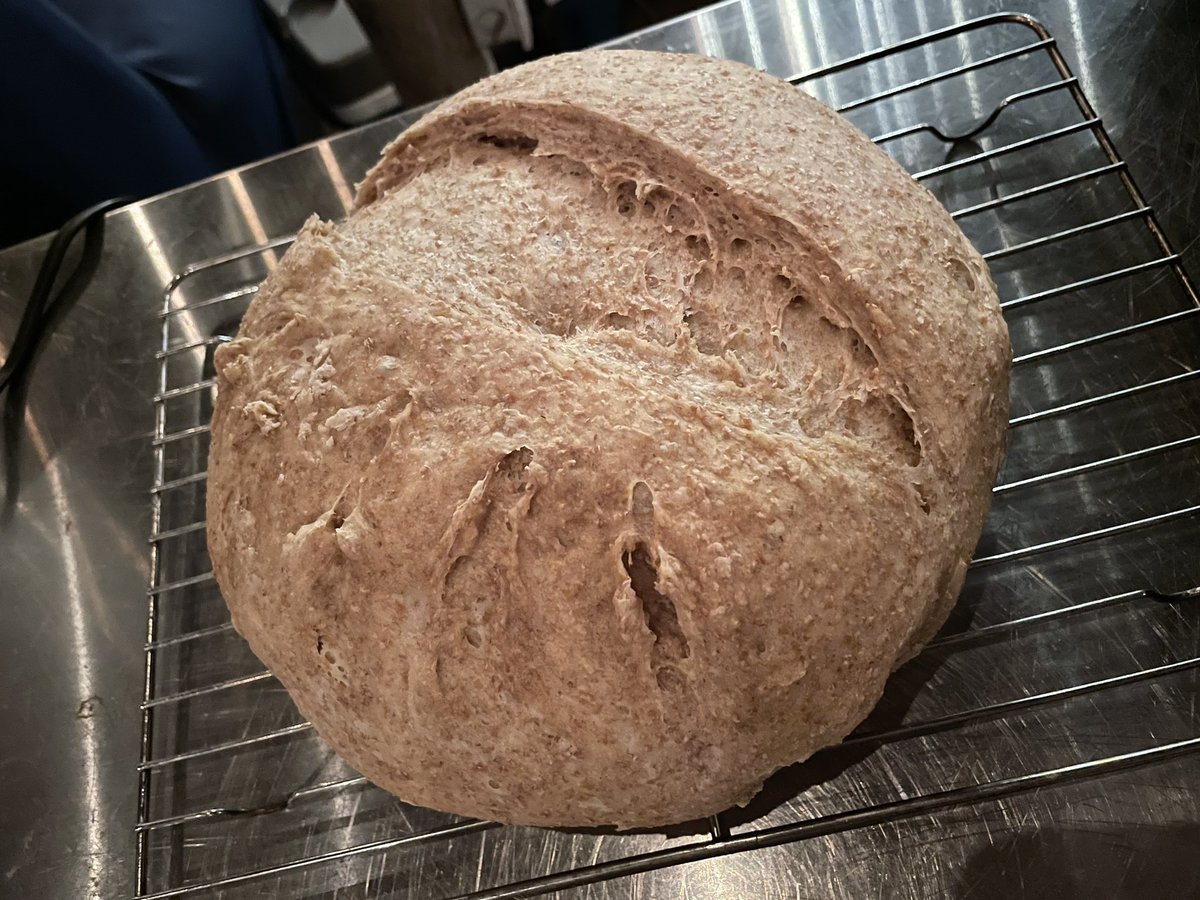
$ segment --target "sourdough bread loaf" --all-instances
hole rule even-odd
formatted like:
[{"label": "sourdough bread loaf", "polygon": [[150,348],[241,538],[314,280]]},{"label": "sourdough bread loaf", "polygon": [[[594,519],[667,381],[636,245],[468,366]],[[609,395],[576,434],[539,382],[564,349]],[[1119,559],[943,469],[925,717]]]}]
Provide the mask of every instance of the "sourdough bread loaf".
[{"label": "sourdough bread loaf", "polygon": [[408,802],[483,818],[530,824],[649,826],[691,819],[748,800],[772,772],[843,738],[877,702],[887,676],[937,631],[955,600],[984,520],[1005,434],[1010,348],[987,266],[935,199],[848,123],[792,86],[738,64],[693,56],[608,51],[558,56],[504,72],[459,93],[400,136],[360,186],[355,211],[339,226],[311,219],[253,301],[237,339],[220,350],[207,501],[211,560],[237,627],[326,739],[355,769]]}]

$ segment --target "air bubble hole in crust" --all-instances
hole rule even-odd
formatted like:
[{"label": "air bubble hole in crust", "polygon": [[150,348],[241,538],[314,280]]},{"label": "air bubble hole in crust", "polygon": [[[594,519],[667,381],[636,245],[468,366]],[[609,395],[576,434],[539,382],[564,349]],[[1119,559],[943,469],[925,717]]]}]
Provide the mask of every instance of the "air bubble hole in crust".
[{"label": "air bubble hole in crust", "polygon": [[630,551],[626,551],[622,556],[622,563],[628,575],[633,592],[641,603],[647,627],[655,636],[656,655],[670,659],[687,659],[690,655],[689,643],[680,626],[676,609],[672,600],[658,590],[659,574],[646,544],[640,542]]},{"label": "air bubble hole in crust", "polygon": [[616,211],[623,216],[629,216],[635,211],[637,202],[636,194],[637,186],[633,180],[624,180],[617,184],[614,193],[616,200]]},{"label": "air bubble hole in crust", "polygon": [[689,234],[685,240],[685,245],[693,258],[700,260],[706,260],[711,258],[711,249],[707,240],[702,236],[695,234]]},{"label": "air bubble hole in crust", "polygon": [[957,257],[951,257],[946,264],[953,278],[969,292],[974,293],[977,287],[977,283],[975,275],[970,266],[964,261]]},{"label": "air bubble hole in crust", "polygon": [[480,144],[487,144],[505,150],[512,150],[524,153],[530,153],[537,148],[539,141],[526,135],[518,134],[501,135],[497,134],[480,134],[477,139]]}]

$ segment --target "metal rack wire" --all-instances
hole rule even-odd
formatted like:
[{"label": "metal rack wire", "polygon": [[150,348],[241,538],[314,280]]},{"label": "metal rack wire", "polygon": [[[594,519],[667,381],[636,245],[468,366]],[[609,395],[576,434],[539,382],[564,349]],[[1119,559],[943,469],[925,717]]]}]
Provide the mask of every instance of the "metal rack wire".
[{"label": "metal rack wire", "polygon": [[[514,897],[535,895],[873,826],[1099,776],[1200,750],[1200,715],[1171,702],[1200,672],[1198,565],[1187,552],[1200,534],[1200,392],[1200,297],[1050,33],[1028,17],[1000,13],[916,37],[789,79],[849,116],[941,198],[992,264],[1014,340],[1014,398],[1009,457],[958,611],[922,657],[896,675],[879,709],[846,743],[821,755],[840,759],[829,779],[812,779],[804,766],[775,778],[768,802],[712,819],[705,828],[629,835],[509,829],[406,807],[337,762],[233,632],[209,570],[204,544],[203,498],[214,349],[231,335],[260,281],[292,238],[282,237],[187,266],[165,288],[154,442],[153,524],[139,795],[137,897],[152,898],[274,889],[277,894],[334,896],[342,888],[429,896]],[[990,752],[988,742],[1032,728],[1044,737],[1087,724],[1094,708],[1133,704],[1148,685],[1159,699],[1138,727],[1090,741],[1046,740]],[[1170,584],[1148,582],[1143,554],[1177,558]],[[1122,653],[1089,656],[1087,640],[1120,632]],[[975,768],[953,774],[938,761],[969,752]]]}]

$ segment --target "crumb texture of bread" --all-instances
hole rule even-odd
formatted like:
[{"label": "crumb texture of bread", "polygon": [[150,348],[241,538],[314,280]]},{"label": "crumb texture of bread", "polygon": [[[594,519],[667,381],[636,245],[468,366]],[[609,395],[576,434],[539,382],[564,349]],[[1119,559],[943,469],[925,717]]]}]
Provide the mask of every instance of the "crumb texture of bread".
[{"label": "crumb texture of bread", "polygon": [[656,826],[700,817],[749,800],[771,773],[845,737],[878,701],[888,674],[933,636],[953,605],[981,530],[1004,445],[1010,359],[1008,336],[986,265],[936,200],[848,123],[793,87],[742,65],[697,56],[594,50],[542,60],[492,77],[454,96],[398,137],[360,186],[355,211],[338,226],[311,219],[257,295],[235,340],[220,349],[207,500],[212,565],[237,627],[330,744],[369,779],[411,803],[502,822],[567,826]]}]

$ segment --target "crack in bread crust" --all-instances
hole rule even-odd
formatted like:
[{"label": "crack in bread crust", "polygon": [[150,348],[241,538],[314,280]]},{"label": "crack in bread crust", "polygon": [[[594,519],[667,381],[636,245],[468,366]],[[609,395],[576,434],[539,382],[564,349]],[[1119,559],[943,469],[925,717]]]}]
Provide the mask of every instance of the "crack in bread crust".
[{"label": "crack in bread crust", "polygon": [[[860,436],[916,468],[923,454],[913,404],[902,376],[878,360],[884,349],[857,287],[845,277],[826,249],[769,209],[767,202],[733,191],[717,177],[668,146],[594,114],[562,105],[476,103],[441,121],[438,130],[386,158],[365,182],[358,208],[363,209],[437,168],[455,167],[468,155],[471,167],[498,163],[507,155],[555,161],[566,182],[585,175],[602,188],[619,217],[648,219],[676,240],[666,245],[684,265],[659,263],[658,275],[642,270],[641,294],[651,293],[672,275],[681,288],[665,322],[649,321],[630,308],[603,311],[583,322],[565,321],[551,313],[532,322],[539,328],[567,337],[584,328],[625,328],[668,345],[685,334],[702,353],[731,354],[747,375],[773,377],[812,402],[799,421],[805,434],[818,434],[831,427],[848,436]],[[728,297],[710,298],[714,281],[735,282],[737,289],[771,298],[768,302],[733,309]]]}]

